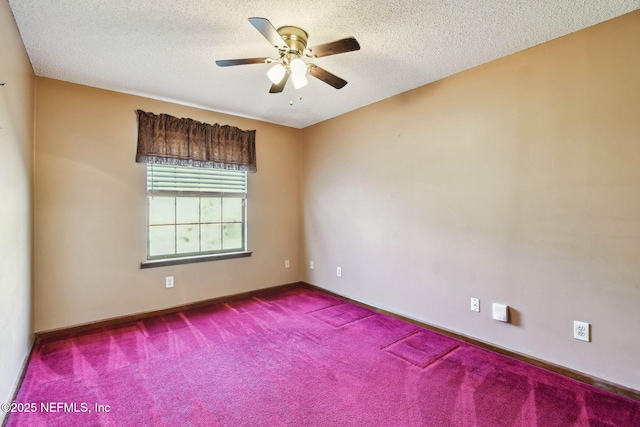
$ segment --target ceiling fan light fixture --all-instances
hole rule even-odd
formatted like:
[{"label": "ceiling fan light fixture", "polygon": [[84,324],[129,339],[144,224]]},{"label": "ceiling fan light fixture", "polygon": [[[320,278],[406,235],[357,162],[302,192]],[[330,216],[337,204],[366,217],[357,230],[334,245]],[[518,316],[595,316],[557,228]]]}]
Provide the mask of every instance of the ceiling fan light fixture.
[{"label": "ceiling fan light fixture", "polygon": [[303,73],[292,73],[292,81],[295,89],[299,89],[307,85],[308,81],[305,74]]},{"label": "ceiling fan light fixture", "polygon": [[285,68],[282,64],[278,63],[267,72],[267,75],[271,81],[275,84],[278,84],[283,78],[286,72]]},{"label": "ceiling fan light fixture", "polygon": [[307,73],[307,68],[306,63],[299,58],[296,58],[291,61],[290,66],[291,71],[294,77],[297,76],[303,76]]},{"label": "ceiling fan light fixture", "polygon": [[276,29],[267,18],[253,17],[248,20],[271,45],[277,49],[279,57],[275,58],[264,57],[223,60],[217,60],[216,64],[221,67],[254,64],[276,63],[267,73],[268,77],[273,84],[268,93],[282,93],[291,76],[293,86],[298,89],[308,85],[307,74],[339,90],[346,85],[347,81],[314,64],[307,63],[301,58],[319,58],[359,50],[360,46],[355,38],[350,37],[319,45],[307,47],[308,33],[299,27],[291,26],[284,26]]}]

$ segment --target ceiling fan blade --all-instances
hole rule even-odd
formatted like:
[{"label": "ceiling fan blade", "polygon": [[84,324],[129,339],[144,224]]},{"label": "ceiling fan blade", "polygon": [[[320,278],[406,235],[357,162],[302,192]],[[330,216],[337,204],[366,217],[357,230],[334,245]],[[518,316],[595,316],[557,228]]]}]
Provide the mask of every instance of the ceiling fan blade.
[{"label": "ceiling fan blade", "polygon": [[329,72],[324,69],[313,64],[308,64],[308,73],[312,76],[330,85],[337,89],[340,89],[346,85],[347,81]]},{"label": "ceiling fan blade", "polygon": [[315,58],[338,54],[353,51],[359,50],[360,46],[357,40],[353,37],[343,39],[328,43],[312,47],[308,49],[307,56]]},{"label": "ceiling fan blade", "polygon": [[269,92],[270,93],[281,93],[283,90],[289,78],[290,74],[290,70],[288,68],[286,72],[286,73],[279,83],[275,84],[273,84]]},{"label": "ceiling fan blade", "polygon": [[279,50],[287,50],[288,47],[274,26],[270,23],[269,19],[257,17],[251,17],[253,18],[248,18],[249,22],[268,40],[270,44]]},{"label": "ceiling fan blade", "polygon": [[247,58],[245,59],[219,60],[216,61],[216,64],[221,67],[252,64],[260,64],[267,63],[270,58]]}]

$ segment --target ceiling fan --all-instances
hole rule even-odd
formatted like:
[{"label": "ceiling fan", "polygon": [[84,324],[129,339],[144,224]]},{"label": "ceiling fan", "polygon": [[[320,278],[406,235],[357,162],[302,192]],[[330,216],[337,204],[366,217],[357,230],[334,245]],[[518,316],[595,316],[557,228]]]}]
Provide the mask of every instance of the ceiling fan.
[{"label": "ceiling fan", "polygon": [[279,56],[275,58],[254,58],[223,60],[216,61],[217,66],[222,67],[251,64],[276,63],[266,74],[273,83],[269,93],[278,93],[282,92],[290,76],[293,84],[296,89],[303,87],[308,83],[306,76],[308,74],[328,84],[336,89],[340,89],[346,85],[347,81],[314,64],[305,62],[302,58],[316,58],[359,50],[360,46],[356,39],[352,37],[342,39],[332,42],[307,48],[308,33],[302,29],[294,26],[284,26],[276,29],[267,18],[253,17],[248,20],[278,51]]}]

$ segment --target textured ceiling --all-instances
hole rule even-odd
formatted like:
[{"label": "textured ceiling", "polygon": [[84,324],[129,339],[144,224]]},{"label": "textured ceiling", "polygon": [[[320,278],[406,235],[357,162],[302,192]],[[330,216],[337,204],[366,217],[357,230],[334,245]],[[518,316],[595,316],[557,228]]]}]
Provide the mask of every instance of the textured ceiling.
[{"label": "textured ceiling", "polygon": [[[40,76],[190,105],[293,127],[302,128],[495,59],[556,38],[640,8],[640,0],[422,0],[392,1],[306,0],[296,1],[268,0],[235,2],[211,0],[9,0],[35,73]],[[277,52],[248,21],[248,17],[266,17],[277,27],[291,25],[302,27],[309,33],[309,47],[351,36],[359,41],[362,50],[313,60],[318,65],[348,81],[348,85],[339,91],[311,77],[307,87],[295,91],[289,82],[282,94],[268,94],[271,84],[266,75],[270,65],[262,64],[222,68],[216,66],[214,60],[274,56]]]}]

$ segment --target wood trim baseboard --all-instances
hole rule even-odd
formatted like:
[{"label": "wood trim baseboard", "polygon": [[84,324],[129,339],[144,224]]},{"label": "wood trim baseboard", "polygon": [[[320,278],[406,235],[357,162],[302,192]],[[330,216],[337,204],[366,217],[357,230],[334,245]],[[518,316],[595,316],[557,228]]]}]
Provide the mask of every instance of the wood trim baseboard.
[{"label": "wood trim baseboard", "polygon": [[346,300],[355,304],[411,323],[416,325],[465,342],[476,346],[523,362],[558,374],[581,382],[619,395],[633,400],[640,401],[640,391],[602,379],[559,365],[502,347],[442,328],[361,302],[306,282],[301,282],[302,287],[321,292]]},{"label": "wood trim baseboard", "polygon": [[[8,403],[15,402],[21,385],[23,381],[26,374],[27,368],[32,357],[33,352],[37,338],[35,334],[33,334],[30,339],[28,352],[23,361],[17,380],[14,385],[14,389],[12,393],[11,398],[9,402],[0,402],[1,403]],[[9,417],[9,412],[2,411],[1,414],[3,418],[1,418],[0,426],[5,427]]]},{"label": "wood trim baseboard", "polygon": [[198,308],[214,304],[276,292],[283,291],[288,289],[302,286],[302,282],[295,282],[287,284],[280,285],[223,296],[180,305],[158,310],[150,311],[115,317],[87,323],[66,327],[38,332],[36,334],[36,341],[47,340],[53,338],[60,338],[64,336],[72,336],[79,333],[100,329],[102,329],[129,322],[133,322],[156,316],[171,314],[191,309]]}]

